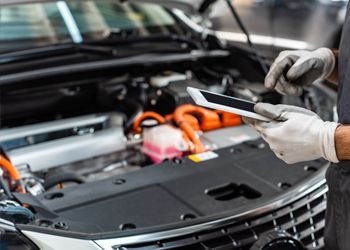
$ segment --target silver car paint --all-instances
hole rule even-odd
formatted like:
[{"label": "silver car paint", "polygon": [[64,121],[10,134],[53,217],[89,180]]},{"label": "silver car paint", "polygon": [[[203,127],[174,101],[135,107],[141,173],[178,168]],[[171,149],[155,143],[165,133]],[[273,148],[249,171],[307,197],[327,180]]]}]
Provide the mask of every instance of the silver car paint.
[{"label": "silver car paint", "polygon": [[84,240],[64,237],[46,234],[36,232],[26,231],[22,231],[22,233],[34,242],[39,248],[39,249],[46,250],[100,250],[104,248],[102,248],[94,242],[89,240]]}]

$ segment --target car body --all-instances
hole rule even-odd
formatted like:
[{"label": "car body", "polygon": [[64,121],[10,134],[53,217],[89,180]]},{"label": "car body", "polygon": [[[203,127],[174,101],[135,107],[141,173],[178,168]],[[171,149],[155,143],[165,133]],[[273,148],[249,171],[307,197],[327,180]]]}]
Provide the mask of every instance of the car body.
[{"label": "car body", "polygon": [[284,97],[263,87],[264,72],[254,53],[230,44],[218,38],[214,32],[195,23],[190,17],[198,8],[181,1],[130,1],[96,0],[46,1],[10,0],[1,2],[1,28],[8,31],[0,35],[0,93],[1,117],[0,140],[1,150],[0,163],[2,167],[0,211],[1,249],[139,249],[249,249],[255,244],[303,244],[309,249],[322,249],[327,187],[323,176],[329,164],[322,159],[288,166],[277,158],[254,130],[243,124],[237,115],[195,107],[186,91],[187,86],[197,87],[254,101],[295,104],[314,110],[326,119],[334,119],[335,92],[326,85],[318,82],[300,97]]}]

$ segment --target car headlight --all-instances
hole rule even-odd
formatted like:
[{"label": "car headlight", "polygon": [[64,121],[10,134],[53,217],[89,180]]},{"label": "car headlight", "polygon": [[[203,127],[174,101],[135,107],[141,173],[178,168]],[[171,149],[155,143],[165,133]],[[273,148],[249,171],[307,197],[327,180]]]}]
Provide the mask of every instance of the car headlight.
[{"label": "car headlight", "polygon": [[11,223],[7,223],[4,221],[0,219],[0,249],[3,250],[36,250],[40,249],[36,246],[27,238],[19,232],[16,229]]}]

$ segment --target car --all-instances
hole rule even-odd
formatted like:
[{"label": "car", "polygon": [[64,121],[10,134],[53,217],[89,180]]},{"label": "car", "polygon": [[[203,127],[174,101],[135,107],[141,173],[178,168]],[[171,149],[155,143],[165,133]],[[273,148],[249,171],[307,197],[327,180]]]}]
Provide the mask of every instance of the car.
[{"label": "car", "polygon": [[238,115],[195,106],[185,89],[189,86],[245,99],[254,102],[285,103],[299,105],[313,110],[325,119],[334,120],[336,92],[328,85],[318,81],[300,97],[284,97],[264,87],[263,82],[267,62],[249,49],[242,48],[218,37],[215,32],[194,22],[190,17],[199,14],[198,6],[181,1],[157,1],[73,0],[61,1],[39,0],[2,0],[1,5],[0,34],[0,101],[1,113],[0,136],[0,153],[1,178],[0,209],[1,249],[63,249],[67,250],[92,249],[262,249],[287,249],[322,249],[327,187],[324,174],[329,164],[321,159],[289,166],[277,158],[256,132],[242,122]]}]

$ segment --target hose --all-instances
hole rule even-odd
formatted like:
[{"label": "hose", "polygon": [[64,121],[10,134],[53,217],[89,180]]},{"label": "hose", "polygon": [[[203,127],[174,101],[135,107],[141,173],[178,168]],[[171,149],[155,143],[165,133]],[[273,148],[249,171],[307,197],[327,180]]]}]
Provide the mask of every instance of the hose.
[{"label": "hose", "polygon": [[26,192],[24,187],[22,184],[22,180],[19,171],[15,168],[17,167],[13,166],[11,162],[7,160],[4,156],[0,155],[0,166],[5,170],[6,170],[12,180],[13,181],[15,182],[17,186],[17,190],[22,193],[24,193]]},{"label": "hose", "polygon": [[20,173],[18,171],[12,164],[12,163],[7,160],[7,159],[0,155],[0,166],[8,172],[13,181],[20,181],[21,179]]},{"label": "hose", "polygon": [[142,122],[143,121],[147,119],[152,119],[156,120],[159,124],[162,124],[166,122],[165,118],[157,113],[150,111],[144,113],[135,120],[133,127],[133,131],[136,133],[141,133],[142,129],[140,126]]},{"label": "hose", "polygon": [[185,118],[185,114],[190,113],[202,113],[203,109],[189,104],[190,105],[183,105],[179,107],[175,110],[174,117],[174,119],[176,123],[186,134],[193,143],[194,145],[193,153],[200,153],[206,151],[206,149],[202,142],[201,142],[197,133],[196,132],[186,120]]},{"label": "hose", "polygon": [[[217,129],[223,127],[236,126],[241,124],[240,116],[231,114],[225,114],[224,112],[216,111],[218,112],[213,111],[200,107],[189,104],[184,104],[186,105],[179,106],[175,111],[173,115],[167,115],[164,119],[164,117],[154,112],[146,112],[137,118],[134,124],[133,129],[135,133],[141,133],[142,129],[140,126],[141,122],[146,119],[152,119],[156,120],[159,124],[163,124],[168,121],[172,121],[181,129],[183,133],[183,137],[189,148],[192,153],[201,153],[206,151],[205,147],[201,141],[197,133],[198,130],[209,131]],[[220,115],[224,118],[222,122],[220,119]],[[201,121],[200,123],[197,121]]]},{"label": "hose", "polygon": [[85,181],[84,177],[76,173],[71,172],[68,172],[64,173],[56,175],[50,177],[44,182],[43,186],[45,190],[48,190],[53,187],[59,184],[64,183],[71,182],[79,184],[85,183]]}]

